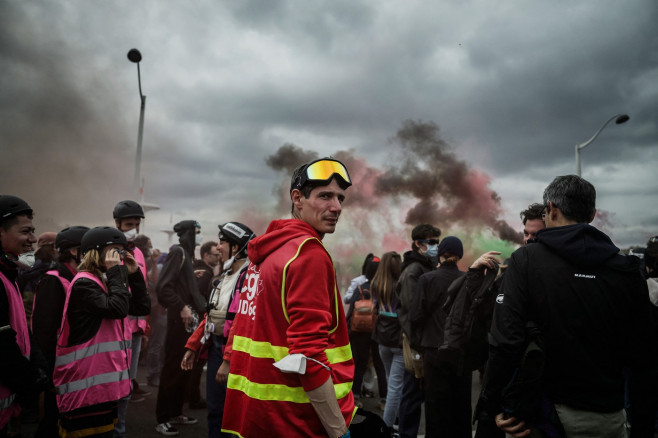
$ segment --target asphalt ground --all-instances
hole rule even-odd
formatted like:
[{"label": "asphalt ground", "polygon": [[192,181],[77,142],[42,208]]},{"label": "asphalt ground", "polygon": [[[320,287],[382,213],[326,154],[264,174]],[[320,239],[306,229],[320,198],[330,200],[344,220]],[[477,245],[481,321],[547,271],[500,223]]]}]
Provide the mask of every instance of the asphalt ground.
[{"label": "asphalt ground", "polygon": [[[127,414],[127,434],[129,438],[155,438],[163,436],[155,432],[156,421],[155,410],[158,388],[148,386],[144,383],[147,375],[145,367],[140,363],[137,379],[141,388],[152,393],[145,396],[145,400],[141,402],[133,402],[129,403]],[[183,414],[199,420],[197,424],[185,426],[180,425],[174,426],[179,430],[181,438],[206,438],[208,434],[206,415],[206,409],[190,409],[186,402],[183,409]],[[381,416],[383,412],[379,409],[379,396],[362,397],[363,408]],[[473,406],[476,402],[480,389],[479,376],[474,372],[472,396]],[[424,412],[422,414],[418,437],[424,437],[425,429]],[[204,372],[201,382],[201,394],[205,399],[205,389],[206,373]],[[374,387],[376,392],[377,386],[375,382]]]}]

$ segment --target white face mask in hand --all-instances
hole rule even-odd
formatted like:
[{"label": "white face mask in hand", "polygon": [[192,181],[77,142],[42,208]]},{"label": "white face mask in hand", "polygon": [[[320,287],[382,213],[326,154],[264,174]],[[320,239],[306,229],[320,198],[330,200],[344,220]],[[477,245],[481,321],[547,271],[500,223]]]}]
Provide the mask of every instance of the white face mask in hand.
[{"label": "white face mask in hand", "polygon": [[308,358],[302,354],[296,353],[298,354],[291,354],[286,356],[282,359],[272,365],[278,368],[285,373],[290,373],[305,374],[306,368],[306,361],[309,360],[313,361],[319,364],[328,370],[330,370],[330,368],[318,361],[312,358]]},{"label": "white face mask in hand", "polygon": [[35,260],[34,251],[31,251],[20,254],[16,262],[20,267],[24,269],[28,269],[34,266],[35,262]]}]

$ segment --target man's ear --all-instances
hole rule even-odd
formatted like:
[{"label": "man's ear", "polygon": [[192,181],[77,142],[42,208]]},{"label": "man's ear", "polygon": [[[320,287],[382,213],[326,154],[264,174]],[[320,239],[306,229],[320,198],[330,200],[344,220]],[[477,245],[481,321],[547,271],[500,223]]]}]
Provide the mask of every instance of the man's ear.
[{"label": "man's ear", "polygon": [[598,210],[594,209],[591,217],[588,222],[589,223],[591,223],[594,219],[596,217],[596,213],[597,211]]},{"label": "man's ear", "polygon": [[116,228],[120,230],[121,228],[121,219],[115,219],[115,224]]},{"label": "man's ear", "polygon": [[547,212],[548,216],[549,214],[552,221],[554,221],[557,219],[558,213],[558,211],[561,215],[561,211],[558,210],[560,209],[554,205],[553,202],[549,201],[549,212]]},{"label": "man's ear", "polygon": [[291,199],[293,204],[296,209],[300,209],[301,207],[302,198],[304,197],[300,190],[298,189],[293,189],[291,193]]}]

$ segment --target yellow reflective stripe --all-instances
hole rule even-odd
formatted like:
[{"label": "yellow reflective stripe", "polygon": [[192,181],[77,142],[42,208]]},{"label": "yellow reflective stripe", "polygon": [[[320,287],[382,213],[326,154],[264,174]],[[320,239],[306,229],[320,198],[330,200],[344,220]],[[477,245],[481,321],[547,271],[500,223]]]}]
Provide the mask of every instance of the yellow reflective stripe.
[{"label": "yellow reflective stripe", "polygon": [[226,429],[222,428],[221,431],[222,432],[236,435],[237,436],[240,438],[246,438],[244,437],[236,431],[230,430],[231,429]]},{"label": "yellow reflective stripe", "polygon": [[259,358],[269,358],[278,361],[289,354],[288,347],[274,346],[270,342],[253,341],[253,340],[242,336],[234,335],[233,342],[233,351],[240,351],[248,354],[252,357]]},{"label": "yellow reflective stripe", "polygon": [[[229,389],[240,391],[250,398],[265,401],[277,401],[299,403],[310,403],[310,402],[303,387],[292,387],[281,384],[269,384],[257,383],[250,381],[244,376],[233,374],[229,374],[227,385]],[[345,382],[347,383],[334,384],[334,389],[336,394],[336,398],[340,399],[348,395],[352,388],[352,382]]]},{"label": "yellow reflective stripe", "polygon": [[325,350],[326,355],[328,360],[331,364],[344,362],[352,359],[352,352],[350,344],[344,345],[346,346],[332,348]]},{"label": "yellow reflective stripe", "polygon": [[118,420],[116,418],[111,424],[95,427],[88,428],[79,430],[68,431],[62,428],[61,423],[62,422],[58,422],[60,437],[69,438],[81,438],[90,436],[94,436],[112,431],[113,431]]},{"label": "yellow reflective stripe", "polygon": [[[304,244],[311,240],[315,240],[319,242],[329,257],[333,266],[333,260],[331,256],[324,246],[321,240],[311,237],[304,240],[299,246],[295,255],[285,264],[282,275],[281,290],[281,300],[283,313],[286,320],[290,325],[290,320],[286,308],[285,292],[286,282],[286,276],[288,267],[299,255]],[[337,330],[339,322],[338,295],[335,273],[334,270],[334,298],[335,304],[336,326],[328,331],[330,335]]]},{"label": "yellow reflective stripe", "polygon": [[[233,350],[243,352],[255,358],[269,358],[276,362],[289,354],[288,347],[275,346],[268,342],[259,341],[255,341],[246,337],[234,335],[233,344]],[[329,363],[334,364],[344,362],[352,359],[352,353],[350,345],[348,344],[344,346],[326,349],[325,352]]]}]

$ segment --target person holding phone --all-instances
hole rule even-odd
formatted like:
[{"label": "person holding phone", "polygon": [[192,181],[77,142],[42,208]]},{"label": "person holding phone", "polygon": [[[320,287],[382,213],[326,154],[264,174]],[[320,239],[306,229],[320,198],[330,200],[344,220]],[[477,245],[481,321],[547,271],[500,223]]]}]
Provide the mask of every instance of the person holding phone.
[{"label": "person holding phone", "polygon": [[85,233],[81,242],[82,259],[79,270],[68,288],[56,351],[56,359],[53,377],[60,416],[60,436],[112,436],[117,417],[117,402],[131,393],[131,382],[129,371],[131,356],[130,344],[132,336],[127,315],[144,315],[150,313],[150,302],[143,276],[132,252],[132,248],[121,231],[112,227],[96,227]]}]

